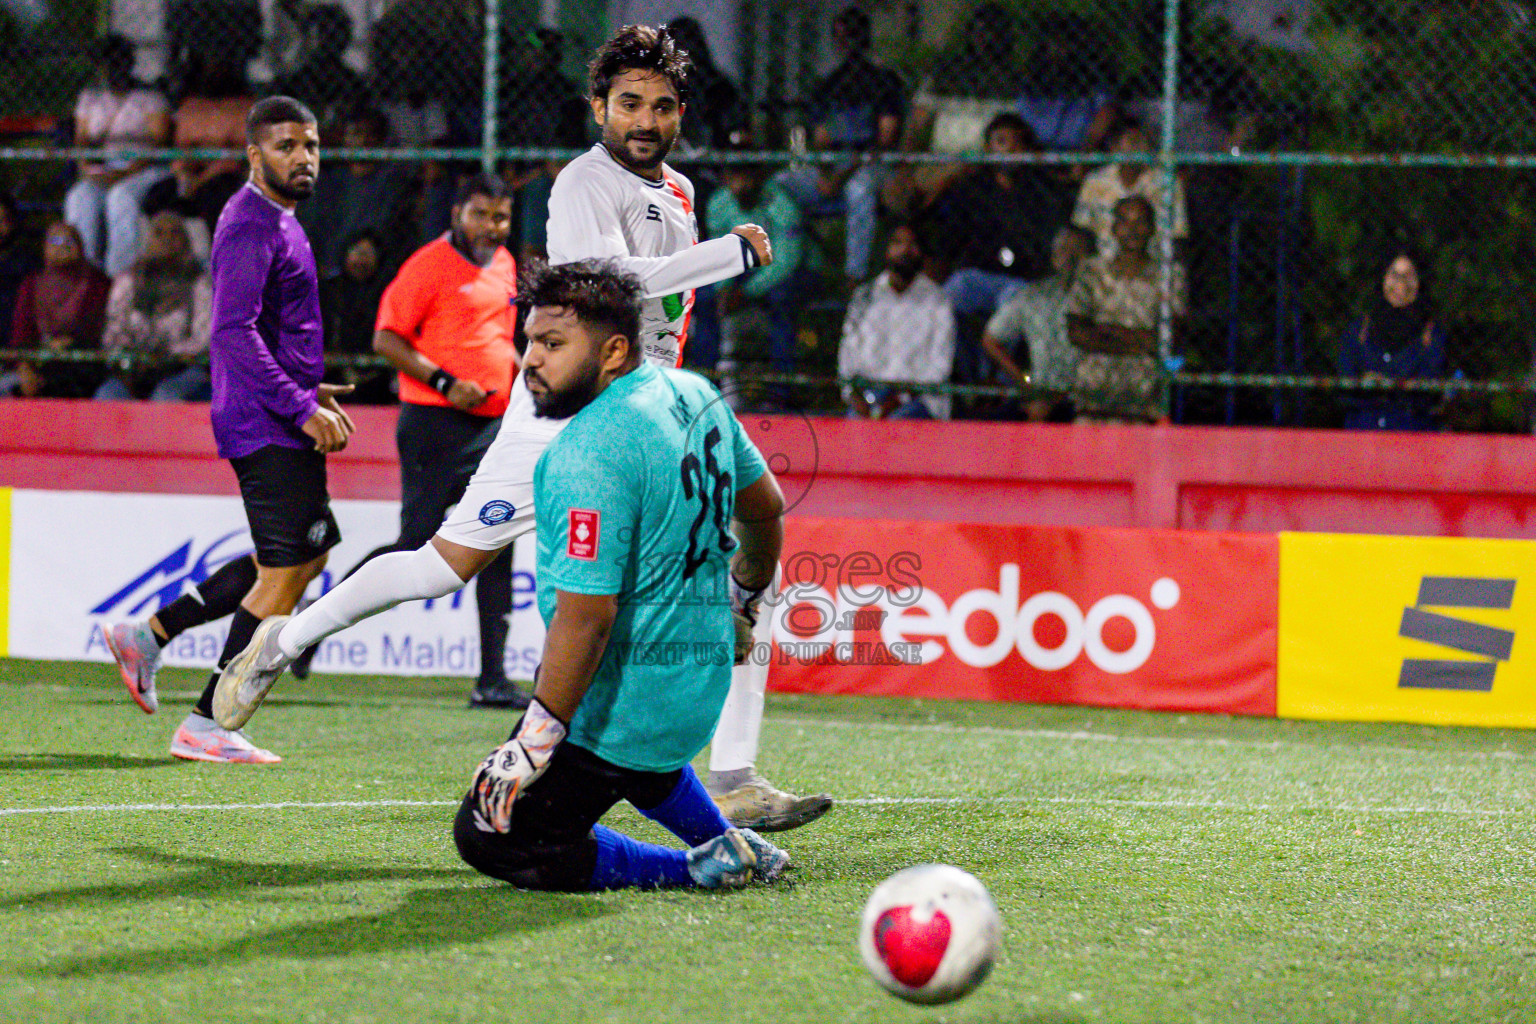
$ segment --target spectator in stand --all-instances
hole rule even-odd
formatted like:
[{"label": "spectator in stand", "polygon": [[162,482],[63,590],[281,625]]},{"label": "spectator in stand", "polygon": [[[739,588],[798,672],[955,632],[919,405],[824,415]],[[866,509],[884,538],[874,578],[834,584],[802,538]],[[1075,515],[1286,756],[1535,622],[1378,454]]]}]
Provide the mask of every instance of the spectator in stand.
[{"label": "spectator in stand", "polygon": [[[1072,216],[1072,223],[1094,232],[1101,258],[1115,256],[1117,242],[1113,228],[1114,214],[1120,201],[1131,196],[1143,196],[1156,211],[1166,206],[1163,170],[1154,164],[1141,162],[1116,162],[1092,172],[1083,181]],[[1125,118],[1108,134],[1110,154],[1151,153],[1153,149],[1151,137],[1142,122]],[[1175,177],[1173,198],[1172,235],[1176,245],[1188,236],[1189,230],[1182,183]],[[1153,237],[1152,252],[1159,259],[1163,251],[1162,228],[1157,228]]]},{"label": "spectator in stand", "polygon": [[1099,47],[1092,44],[1105,36],[1104,30],[1077,14],[1054,13],[1043,16],[1033,35],[1035,42],[1031,56],[1023,67],[1023,85],[1016,108],[1047,151],[1092,151],[1101,148],[1113,124],[1115,111],[1110,84],[1111,79]]},{"label": "spectator in stand", "polygon": [[[105,161],[83,160],[77,164],[79,179],[66,193],[63,206],[64,219],[78,230],[87,260],[114,275],[128,269],[140,250],[141,204],[147,192],[169,174],[165,168],[142,158],[110,157]],[[169,105],[161,92],[141,86],[134,80],[135,48],[125,37],[113,34],[103,38],[97,68],[97,84],[81,91],[74,110],[74,139],[76,146],[105,148],[108,152],[163,147],[170,137]]]},{"label": "spectator in stand", "polygon": [[172,359],[181,363],[121,371],[110,377],[95,390],[95,399],[132,400],[147,393],[153,401],[207,401],[211,396],[211,378],[206,362],[192,362],[207,354],[210,338],[212,291],[210,278],[194,254],[183,217],[171,211],[161,211],[151,218],[144,252],[133,268],[114,279],[108,299],[102,348],[109,353]]},{"label": "spectator in stand", "polygon": [[[376,238],[397,240],[399,249],[415,244],[415,233],[404,224],[409,215],[410,181],[406,165],[395,161],[355,160],[322,169],[313,197],[299,208],[298,217],[311,243],[321,278],[339,275],[346,242],[364,229],[373,232]],[[343,146],[355,148],[377,148],[388,144],[389,122],[381,110],[363,107],[347,115],[343,131]],[[391,263],[392,251],[381,254],[385,263]]]},{"label": "spectator in stand", "polygon": [[[1428,267],[1420,255],[1407,246],[1394,246],[1374,268],[1379,277],[1373,277],[1363,316],[1349,325],[1340,343],[1339,374],[1379,383],[1395,380],[1440,378],[1444,373],[1446,357],[1446,336],[1436,319],[1429,292]],[[1344,427],[1354,429],[1430,431],[1437,427],[1432,412],[1438,400],[1437,394],[1421,392],[1390,394],[1368,391],[1355,393],[1350,399]]]},{"label": "spectator in stand", "polygon": [[810,209],[841,208],[846,216],[845,274],[850,284],[863,280],[867,273],[877,228],[880,189],[889,172],[883,164],[869,161],[869,155],[898,148],[905,109],[905,88],[899,75],[868,58],[873,33],[869,14],[851,5],[839,13],[832,24],[834,45],[845,55],[841,63],[814,87],[809,116],[810,144],[814,150],[847,152],[856,158],[846,165],[823,164],[792,167],[780,174],[778,180],[802,206]]},{"label": "spectator in stand", "polygon": [[939,59],[914,96],[907,131],[907,149],[941,153],[974,152],[985,137],[985,129],[997,115],[1012,108],[1018,92],[1019,72],[1014,56],[1015,30],[1013,16],[1000,3],[979,3],[966,22],[960,52]]},{"label": "spectator in stand", "polygon": [[[373,355],[374,326],[383,291],[390,279],[382,263],[382,247],[376,234],[366,228],[354,233],[345,244],[339,273],[322,280],[319,287],[326,352],[349,355]],[[397,400],[394,370],[387,368],[345,368],[328,368],[326,375],[327,382],[354,385],[351,401],[367,404],[392,404]]]},{"label": "spectator in stand", "polygon": [[553,147],[574,136],[581,139],[577,146],[584,144],[588,110],[581,89],[561,72],[564,56],[564,35],[553,28],[536,28],[521,39],[505,37],[512,45],[502,46],[507,58],[503,66],[498,103],[498,136],[504,146]]},{"label": "spectator in stand", "polygon": [[[957,313],[989,315],[997,309],[1003,295],[1027,280],[1041,277],[1049,273],[1051,241],[1055,231],[1067,218],[1069,199],[1054,176],[1041,165],[993,165],[974,166],[937,197],[931,210],[937,233],[946,239],[955,267],[944,284]],[[1014,155],[1040,151],[1025,122],[1016,114],[1007,111],[994,117],[985,130],[985,152],[990,155]]]},{"label": "spectator in stand", "polygon": [[[243,150],[246,144],[245,117],[255,100],[244,77],[243,68],[192,54],[190,66],[191,93],[176,107],[174,145],[185,148],[217,148]],[[178,159],[171,164],[172,178],[157,183],[146,195],[142,207],[149,216],[168,210],[200,220],[210,238],[226,201],[241,187],[248,173],[245,161],[237,159]]]},{"label": "spectator in stand", "polygon": [[18,293],[25,279],[35,269],[37,260],[34,247],[28,244],[24,236],[20,211],[15,199],[10,193],[0,190],[0,331],[8,332],[13,321]]},{"label": "spectator in stand", "polygon": [[[766,321],[772,370],[779,373],[793,373],[796,361],[796,316],[803,287],[800,277],[804,254],[801,210],[791,197],[770,176],[770,168],[760,163],[730,163],[721,168],[722,186],[711,195],[706,212],[706,226],[709,237],[720,237],[743,225],[758,224],[775,241],[772,264],[710,287],[722,322],[717,349],[728,359],[740,354],[741,335],[750,320]],[[750,137],[740,133],[729,142],[728,150],[749,151],[757,147]],[[699,364],[713,366],[718,359],[705,350],[694,357]]]},{"label": "spectator in stand", "polygon": [[[1079,422],[1152,422],[1162,417],[1157,360],[1159,319],[1162,305],[1161,265],[1149,249],[1154,233],[1152,205],[1145,196],[1132,195],[1120,200],[1113,209],[1112,229],[1116,245],[1114,251],[1085,261],[1067,297],[1066,310],[1070,342],[1083,353],[1078,362],[1075,396]],[[1171,312],[1176,324],[1186,315],[1187,295],[1182,264],[1172,264]]]},{"label": "spectator in stand", "polygon": [[316,4],[297,11],[297,20],[302,36],[301,51],[304,55],[302,62],[288,73],[274,80],[269,90],[271,94],[301,97],[320,119],[323,135],[333,131],[347,112],[364,103],[367,97],[367,88],[362,76],[347,64],[344,55],[353,40],[353,21],[344,8],[333,4]]},{"label": "spectator in stand", "polygon": [[[1075,387],[1079,353],[1068,337],[1066,305],[1082,263],[1094,252],[1094,238],[1086,229],[1068,225],[1057,232],[1051,246],[1052,276],[1027,283],[1012,294],[989,320],[981,337],[982,348],[1012,385],[1032,387],[1037,392],[1018,408],[1007,410],[1032,421],[1071,421],[1071,393]],[[1028,372],[1019,365],[1027,360]]]},{"label": "spectator in stand", "polygon": [[[20,349],[46,349],[56,352],[98,350],[100,344],[110,280],[85,258],[82,236],[74,226],[59,220],[48,227],[43,240],[43,268],[26,278],[18,294],[11,335],[11,346]],[[0,378],[0,396],[88,398],[104,376],[97,364],[47,361],[34,364],[22,361],[13,373]]]},{"label": "spectator in stand", "polygon": [[666,26],[679,47],[688,53],[693,63],[693,71],[690,77],[687,118],[683,127],[683,136],[696,147],[721,149],[728,146],[733,134],[745,130],[747,123],[747,112],[738,87],[714,61],[703,28],[698,21],[690,17],[679,17],[669,21]]},{"label": "spectator in stand", "polygon": [[839,377],[859,377],[871,382],[867,387],[844,387],[850,418],[948,419],[950,403],[949,396],[914,393],[878,382],[944,383],[949,380],[955,352],[955,316],[949,300],[941,287],[923,273],[924,251],[915,227],[904,222],[893,229],[886,250],[887,269],[870,282],[855,290],[846,314],[838,357]]}]

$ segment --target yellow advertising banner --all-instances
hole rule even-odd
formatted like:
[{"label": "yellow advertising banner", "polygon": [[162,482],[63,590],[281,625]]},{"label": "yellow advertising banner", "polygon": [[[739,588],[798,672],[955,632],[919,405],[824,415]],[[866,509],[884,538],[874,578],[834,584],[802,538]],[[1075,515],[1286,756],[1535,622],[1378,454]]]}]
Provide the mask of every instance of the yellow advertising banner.
[{"label": "yellow advertising banner", "polygon": [[1508,727],[1536,727],[1536,541],[1281,533],[1277,712],[1281,717]]}]

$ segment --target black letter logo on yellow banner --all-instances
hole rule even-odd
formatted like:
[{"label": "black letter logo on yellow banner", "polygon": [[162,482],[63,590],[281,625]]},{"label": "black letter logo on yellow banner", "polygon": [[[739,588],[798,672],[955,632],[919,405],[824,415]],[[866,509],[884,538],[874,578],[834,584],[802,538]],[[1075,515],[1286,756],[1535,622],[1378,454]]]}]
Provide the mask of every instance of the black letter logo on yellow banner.
[{"label": "black letter logo on yellow banner", "polygon": [[1514,632],[1423,610],[1427,607],[1454,608],[1509,609],[1512,605],[1515,579],[1448,577],[1423,577],[1415,607],[1404,608],[1399,635],[1474,655],[1489,660],[1452,660],[1404,659],[1398,686],[1404,688],[1491,691],[1498,661],[1509,661]]}]

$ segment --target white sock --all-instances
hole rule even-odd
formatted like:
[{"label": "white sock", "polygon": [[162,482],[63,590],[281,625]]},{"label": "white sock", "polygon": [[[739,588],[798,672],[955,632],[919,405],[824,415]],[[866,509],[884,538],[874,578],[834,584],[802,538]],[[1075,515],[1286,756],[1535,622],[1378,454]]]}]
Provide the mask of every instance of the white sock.
[{"label": "white sock", "polygon": [[[760,655],[733,669],[731,687],[719,719],[710,747],[710,773],[736,771],[753,768],[758,750],[770,664],[756,664],[760,660],[771,663],[772,657],[765,658]],[[754,652],[762,652],[771,639],[773,609],[765,604],[753,632]]]},{"label": "white sock", "polygon": [[389,553],[370,560],[349,577],[286,623],[279,632],[277,640],[280,649],[290,658],[321,640],[368,617],[407,601],[443,597],[466,585],[431,543],[414,551]]},{"label": "white sock", "polygon": [[200,734],[210,732],[220,728],[214,720],[192,712],[188,714],[182,723],[182,727],[195,734]]}]

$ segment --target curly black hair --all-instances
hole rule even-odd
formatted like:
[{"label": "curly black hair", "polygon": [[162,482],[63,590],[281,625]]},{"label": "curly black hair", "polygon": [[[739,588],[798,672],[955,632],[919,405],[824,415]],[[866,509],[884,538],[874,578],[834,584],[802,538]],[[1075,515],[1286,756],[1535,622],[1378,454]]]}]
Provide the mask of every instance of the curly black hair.
[{"label": "curly black hair", "polygon": [[669,29],[640,25],[629,25],[623,27],[616,35],[599,47],[589,67],[589,88],[591,97],[606,100],[613,79],[627,71],[636,70],[652,72],[666,77],[678,94],[679,102],[686,102],[688,86],[693,64],[688,52],[680,47]]},{"label": "curly black hair", "polygon": [[572,310],[578,319],[604,337],[617,333],[630,339],[632,354],[640,353],[640,311],[645,289],[636,276],[623,270],[613,261],[596,259],[556,265],[536,260],[526,264],[520,277],[518,304],[525,311],[534,307],[553,307]]}]

